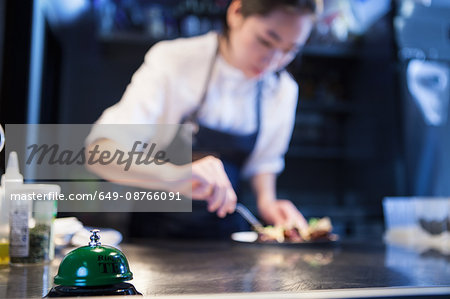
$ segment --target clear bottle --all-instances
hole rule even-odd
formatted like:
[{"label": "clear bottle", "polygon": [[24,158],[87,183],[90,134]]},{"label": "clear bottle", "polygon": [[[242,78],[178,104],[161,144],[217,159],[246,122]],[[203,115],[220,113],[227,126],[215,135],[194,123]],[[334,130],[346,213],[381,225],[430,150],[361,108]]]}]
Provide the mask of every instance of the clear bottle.
[{"label": "clear bottle", "polygon": [[15,200],[11,202],[10,231],[10,260],[11,264],[27,264],[46,263],[52,260],[54,256],[54,232],[53,225],[57,210],[56,199],[60,191],[60,186],[51,184],[24,184],[13,191],[16,196],[20,196],[21,200]]},{"label": "clear bottle", "polygon": [[0,184],[0,265],[7,264],[9,263],[9,239],[8,234],[9,236],[9,218],[8,214],[9,212],[5,202],[4,189]]},{"label": "clear bottle", "polygon": [[19,172],[17,152],[11,152],[9,156],[6,170],[5,174],[1,176],[0,197],[0,264],[7,264],[9,261],[9,245],[10,247],[9,236],[10,230],[9,223],[10,205],[10,201],[7,196],[10,192],[10,189],[14,188],[23,184],[23,177]]}]

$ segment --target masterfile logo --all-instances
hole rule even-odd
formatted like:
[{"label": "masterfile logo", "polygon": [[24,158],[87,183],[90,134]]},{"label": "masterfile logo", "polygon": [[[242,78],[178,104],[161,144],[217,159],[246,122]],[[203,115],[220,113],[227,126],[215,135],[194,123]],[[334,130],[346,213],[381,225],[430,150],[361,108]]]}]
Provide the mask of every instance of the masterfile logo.
[{"label": "masterfile logo", "polygon": [[[59,184],[62,193],[57,196],[46,196],[45,200],[58,201],[58,211],[65,212],[187,212],[192,211],[191,198],[191,187],[192,137],[190,125],[155,125],[97,124],[93,125],[79,124],[7,124],[5,128],[6,140],[6,155],[13,151],[17,152],[25,183],[44,184],[42,183]],[[33,201],[40,199],[29,192],[23,193],[10,187],[11,200]],[[136,176],[136,172],[146,173],[150,175]],[[182,185],[183,189],[172,188],[173,184],[177,186]],[[98,171],[99,168],[107,171]]]},{"label": "masterfile logo", "polygon": [[[162,165],[171,161],[166,157],[167,153],[161,150],[154,153],[156,143],[149,144],[135,141],[131,150],[127,152],[117,149],[113,152],[106,150],[100,150],[99,145],[95,145],[92,149],[88,150],[83,146],[78,152],[68,149],[61,150],[58,144],[49,145],[47,144],[33,144],[28,146],[28,157],[25,164],[29,165],[34,162],[39,165],[46,163],[53,165],[57,164],[62,165],[70,165],[74,164],[83,165],[85,164],[92,165],[98,164],[105,165],[111,164],[124,165],[124,170],[128,171],[132,164],[141,165],[149,165],[153,163],[157,165]],[[142,144],[142,151],[137,149]]]}]

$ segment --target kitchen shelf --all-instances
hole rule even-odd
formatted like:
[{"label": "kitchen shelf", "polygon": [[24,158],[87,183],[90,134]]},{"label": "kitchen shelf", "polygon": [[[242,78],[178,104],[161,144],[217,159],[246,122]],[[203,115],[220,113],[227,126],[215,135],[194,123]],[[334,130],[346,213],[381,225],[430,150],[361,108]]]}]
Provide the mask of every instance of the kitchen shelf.
[{"label": "kitchen shelf", "polygon": [[309,112],[311,111],[329,113],[351,113],[355,112],[355,105],[347,103],[343,103],[342,101],[337,102],[332,102],[328,103],[315,100],[305,99],[299,100],[299,109],[300,113],[303,112]]},{"label": "kitchen shelf", "polygon": [[313,57],[316,56],[320,57],[339,58],[357,58],[359,55],[358,47],[353,44],[331,44],[327,45],[317,44],[308,44],[300,51],[300,55]]},{"label": "kitchen shelf", "polygon": [[162,40],[168,40],[174,38],[166,37],[162,39],[158,38],[154,38],[149,35],[144,34],[139,32],[116,32],[112,33],[102,33],[98,35],[99,41],[103,43],[112,44],[126,44],[143,45],[147,46],[152,45]]},{"label": "kitchen shelf", "polygon": [[287,153],[287,157],[296,158],[307,158],[328,159],[342,159],[346,158],[345,150],[341,147],[319,146],[290,146],[290,147]]}]

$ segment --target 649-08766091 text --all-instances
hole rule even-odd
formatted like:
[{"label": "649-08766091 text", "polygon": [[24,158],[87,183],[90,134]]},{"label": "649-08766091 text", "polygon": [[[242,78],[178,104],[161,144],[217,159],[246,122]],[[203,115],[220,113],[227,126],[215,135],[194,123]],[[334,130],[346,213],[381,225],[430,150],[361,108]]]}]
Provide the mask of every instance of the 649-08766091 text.
[{"label": "649-08766091 text", "polygon": [[115,201],[124,199],[128,201],[181,201],[182,199],[180,192],[154,191],[131,191],[122,193],[109,191],[96,191],[93,193],[71,193],[67,195],[63,193],[51,192],[45,193],[38,193],[34,192],[26,193],[10,193],[10,201],[22,200],[26,201],[27,200],[34,201],[32,200],[43,201],[93,201],[97,200],[104,201]]},{"label": "649-08766091 text", "polygon": [[151,201],[152,200],[156,201],[160,200],[163,201],[167,200],[171,201],[173,200],[180,201],[181,199],[180,192],[153,191],[136,191],[132,192],[125,192],[123,195],[118,192],[99,192],[99,200],[115,200],[119,199],[134,200],[147,200]]}]

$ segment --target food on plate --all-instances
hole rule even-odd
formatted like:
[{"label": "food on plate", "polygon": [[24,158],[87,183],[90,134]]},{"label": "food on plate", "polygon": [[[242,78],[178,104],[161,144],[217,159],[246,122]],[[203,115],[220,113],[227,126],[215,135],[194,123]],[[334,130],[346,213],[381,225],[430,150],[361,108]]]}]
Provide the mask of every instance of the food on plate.
[{"label": "food on plate", "polygon": [[294,227],[266,226],[257,230],[258,234],[258,241],[261,242],[295,243],[321,241],[335,241],[337,236],[331,233],[333,228],[329,217],[324,217],[322,218],[311,218],[309,221],[309,227],[305,229],[301,229]]}]

